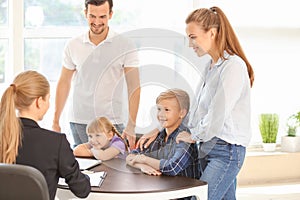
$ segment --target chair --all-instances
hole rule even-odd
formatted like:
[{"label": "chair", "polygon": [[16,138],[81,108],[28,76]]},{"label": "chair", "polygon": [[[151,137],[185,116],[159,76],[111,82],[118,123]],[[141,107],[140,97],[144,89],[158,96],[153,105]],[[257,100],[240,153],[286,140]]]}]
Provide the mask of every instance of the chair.
[{"label": "chair", "polygon": [[46,181],[44,177],[40,171],[32,167],[23,165],[15,164],[6,164],[0,163],[0,199],[7,200],[49,200],[49,196],[48,187]]}]

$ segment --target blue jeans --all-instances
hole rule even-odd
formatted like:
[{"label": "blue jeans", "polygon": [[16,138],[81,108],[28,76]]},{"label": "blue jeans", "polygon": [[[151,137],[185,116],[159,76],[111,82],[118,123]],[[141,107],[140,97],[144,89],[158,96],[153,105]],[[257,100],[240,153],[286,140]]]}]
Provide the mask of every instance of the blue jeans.
[{"label": "blue jeans", "polygon": [[208,182],[208,200],[236,200],[236,177],[240,170],[244,161],[246,148],[240,145],[231,144],[221,139],[215,137],[210,140],[211,141],[200,143],[199,155],[200,157],[200,167],[201,175],[200,180]]},{"label": "blue jeans", "polygon": [[[74,144],[73,147],[75,147],[80,144],[88,142],[88,135],[87,137],[86,130],[87,124],[82,124],[70,122],[70,126],[72,134],[74,140]],[[124,129],[124,125],[122,124],[114,124],[114,125],[117,130],[121,135]]]}]

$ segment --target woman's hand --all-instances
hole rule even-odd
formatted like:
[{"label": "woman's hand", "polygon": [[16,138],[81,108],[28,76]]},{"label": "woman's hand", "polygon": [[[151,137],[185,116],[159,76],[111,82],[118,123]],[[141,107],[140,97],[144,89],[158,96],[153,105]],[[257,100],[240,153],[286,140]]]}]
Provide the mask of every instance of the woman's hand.
[{"label": "woman's hand", "polygon": [[143,135],[138,141],[136,145],[136,148],[141,148],[139,149],[143,151],[143,149],[148,147],[155,139],[157,136],[159,132],[159,130],[157,129],[155,129],[153,130],[148,133]]},{"label": "woman's hand", "polygon": [[179,133],[176,138],[176,143],[179,143],[181,141],[189,143],[195,143],[195,141],[191,139],[191,134],[185,131],[183,131]]}]

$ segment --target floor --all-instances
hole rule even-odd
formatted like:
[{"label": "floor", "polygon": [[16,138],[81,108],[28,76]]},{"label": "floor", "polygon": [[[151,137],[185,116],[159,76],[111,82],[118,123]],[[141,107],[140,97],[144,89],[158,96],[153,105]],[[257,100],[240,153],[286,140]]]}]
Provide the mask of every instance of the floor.
[{"label": "floor", "polygon": [[272,184],[271,185],[249,186],[241,186],[237,188],[237,200],[300,200],[300,182],[294,182],[292,183]]}]

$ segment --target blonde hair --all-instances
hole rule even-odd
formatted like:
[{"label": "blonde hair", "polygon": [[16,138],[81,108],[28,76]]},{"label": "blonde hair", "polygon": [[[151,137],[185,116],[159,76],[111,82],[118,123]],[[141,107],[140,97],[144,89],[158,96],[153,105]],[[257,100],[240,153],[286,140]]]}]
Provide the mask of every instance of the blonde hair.
[{"label": "blonde hair", "polygon": [[254,80],[254,73],[251,65],[246,57],[237,37],[229,21],[226,16],[220,8],[216,7],[211,7],[210,9],[204,8],[198,9],[189,14],[186,20],[186,24],[193,22],[197,23],[203,30],[207,32],[212,28],[216,28],[217,30],[216,43],[218,47],[218,56],[224,59],[224,51],[228,52],[231,55],[235,54],[242,58],[246,64],[250,81],[252,87]]},{"label": "blonde hair", "polygon": [[156,100],[156,104],[160,103],[162,100],[171,99],[175,98],[177,101],[179,105],[181,110],[184,109],[185,109],[188,114],[189,110],[190,104],[190,99],[188,93],[183,90],[175,88],[164,91],[165,92],[160,93]]},{"label": "blonde hair", "polygon": [[7,88],[3,94],[1,99],[0,110],[0,162],[12,164],[15,163],[18,153],[18,149],[21,144],[22,136],[21,122],[20,121],[16,114],[16,110],[20,111],[28,108],[36,98],[40,97],[45,98],[50,91],[50,87],[49,83],[45,77],[39,73],[35,71],[25,71],[16,76],[12,84]]},{"label": "blonde hair", "polygon": [[93,120],[87,125],[86,131],[87,135],[89,133],[98,133],[102,132],[108,135],[111,130],[115,136],[116,135],[120,138],[121,138],[126,147],[126,151],[128,148],[128,146],[126,142],[122,137],[121,135],[117,130],[113,124],[105,117],[97,117],[97,118]]}]

